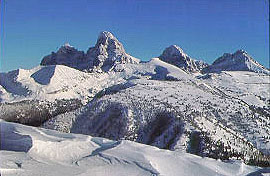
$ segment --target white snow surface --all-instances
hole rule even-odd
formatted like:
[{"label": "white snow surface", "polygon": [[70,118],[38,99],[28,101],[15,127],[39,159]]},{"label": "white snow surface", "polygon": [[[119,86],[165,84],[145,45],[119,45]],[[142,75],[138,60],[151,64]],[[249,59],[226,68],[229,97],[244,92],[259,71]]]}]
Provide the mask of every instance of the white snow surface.
[{"label": "white snow surface", "polygon": [[[251,105],[255,105],[260,107],[267,106],[267,100],[270,100],[270,75],[265,74],[246,71],[223,71],[219,73],[210,73],[204,76],[204,77],[208,77],[206,79],[202,79],[205,83],[221,90],[227,94],[233,97],[238,98],[242,100]],[[199,76],[197,77],[201,78],[203,77]]]},{"label": "white snow surface", "polygon": [[[79,99],[85,101],[94,96],[96,92],[103,88],[103,86],[113,84],[118,80],[110,80],[108,73],[98,73],[100,74],[87,73],[62,65],[53,65],[51,66],[38,66],[32,69],[28,70],[20,69],[6,73],[1,73],[0,78],[1,90],[0,99],[3,102],[13,102],[17,101],[33,99],[42,100],[53,101],[57,99]],[[2,91],[3,88],[6,91]]]},{"label": "white snow surface", "polygon": [[112,85],[122,83],[132,77],[150,77],[154,79],[188,79],[192,77],[186,74],[183,70],[159,60],[157,57],[149,62],[140,64],[116,64],[114,71],[107,73],[88,73],[80,71],[79,70],[62,65],[38,66],[29,70],[19,69],[6,73],[0,73],[0,102],[16,102],[24,100],[40,100],[53,101],[57,99],[79,99],[83,102],[86,102],[93,98],[96,93],[101,90]]},{"label": "white snow surface", "polygon": [[68,134],[40,128],[26,126],[18,124],[7,122],[0,120],[1,134],[0,171],[3,176],[15,175],[26,176],[35,176],[39,175],[48,176],[76,176],[92,175],[99,176],[143,175],[186,176],[193,176],[230,175],[238,176],[251,174],[259,172],[260,168],[246,165],[239,161],[233,161],[223,162],[208,158],[204,158],[183,152],[163,150],[158,148],[124,140],[120,141],[114,141],[101,138],[77,134]]}]

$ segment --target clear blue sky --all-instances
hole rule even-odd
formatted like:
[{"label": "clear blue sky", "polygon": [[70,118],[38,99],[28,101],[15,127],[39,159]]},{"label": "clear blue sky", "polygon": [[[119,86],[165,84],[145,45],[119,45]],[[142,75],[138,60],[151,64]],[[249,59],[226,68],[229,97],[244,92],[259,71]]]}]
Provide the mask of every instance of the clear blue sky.
[{"label": "clear blue sky", "polygon": [[31,68],[39,64],[43,56],[49,54],[57,48],[67,42],[79,49],[86,51],[88,47],[93,46],[100,31],[106,30],[112,32],[123,44],[127,52],[132,55],[143,60],[148,60],[153,57],[159,56],[166,47],[172,44],[177,44],[191,57],[211,63],[225,52],[233,52],[239,49],[243,49],[265,66],[269,67],[269,8],[267,0],[151,0],[5,0],[1,0],[1,40],[0,71],[7,71],[19,68]]}]

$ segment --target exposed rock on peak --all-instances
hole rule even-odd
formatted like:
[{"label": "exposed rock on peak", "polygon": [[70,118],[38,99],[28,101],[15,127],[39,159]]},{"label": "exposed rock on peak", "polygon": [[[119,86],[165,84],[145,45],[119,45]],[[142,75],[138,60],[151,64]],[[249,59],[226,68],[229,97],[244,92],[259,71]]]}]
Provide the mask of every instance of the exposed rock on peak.
[{"label": "exposed rock on peak", "polygon": [[114,40],[118,41],[116,37],[111,33],[107,31],[104,31],[99,34],[98,41],[105,39],[105,40],[110,39],[110,40]]},{"label": "exposed rock on peak", "polygon": [[99,36],[95,46],[91,48],[89,48],[86,54],[82,51],[79,51],[72,46],[67,43],[60,48],[57,52],[53,52],[49,55],[44,57],[41,62],[41,65],[65,65],[79,70],[96,71],[109,71],[113,69],[115,64],[120,63],[138,63],[141,61],[131,56],[126,53],[123,46],[110,32],[105,31],[101,32]]},{"label": "exposed rock on peak", "polygon": [[208,65],[208,64],[202,61],[198,61],[191,58],[186,54],[183,51],[179,46],[175,45],[171,45],[163,51],[162,55],[158,57],[163,61],[169,63],[178,67],[188,72],[198,72]]},{"label": "exposed rock on peak", "polygon": [[63,65],[67,66],[81,70],[87,69],[91,68],[91,62],[88,61],[84,52],[82,51],[80,51],[70,45],[66,43],[65,45],[61,46],[57,52],[52,52],[51,54],[44,57],[41,62],[41,65]]},{"label": "exposed rock on peak", "polygon": [[131,56],[126,53],[123,46],[110,32],[104,31],[105,32],[101,32],[99,36],[96,44],[95,47],[91,48],[87,51],[87,57],[93,60],[93,65],[94,69],[100,69],[103,71],[107,71],[111,70],[114,66],[115,64],[120,63],[138,63],[141,61]]},{"label": "exposed rock on peak", "polygon": [[243,50],[237,50],[236,52],[232,54],[230,53],[226,53],[222,56],[215,60],[212,65],[209,66],[204,69],[203,72],[211,72],[230,71],[250,71],[260,73],[264,73],[269,74],[270,72],[270,71],[263,66],[252,58],[253,57],[249,56],[247,52]]},{"label": "exposed rock on peak", "polygon": [[184,57],[187,56],[179,46],[175,45],[173,45],[169,46],[169,47],[165,49],[164,53],[168,54],[170,56],[180,56]]},{"label": "exposed rock on peak", "polygon": [[[97,40],[95,47],[99,47],[104,46],[105,49],[108,49],[106,48],[113,50],[119,50],[123,52],[125,52],[125,51],[122,44],[117,40],[117,38],[112,35],[112,33],[106,31],[102,31],[104,32],[101,32]],[[101,51],[100,51],[101,53],[103,52]]]}]

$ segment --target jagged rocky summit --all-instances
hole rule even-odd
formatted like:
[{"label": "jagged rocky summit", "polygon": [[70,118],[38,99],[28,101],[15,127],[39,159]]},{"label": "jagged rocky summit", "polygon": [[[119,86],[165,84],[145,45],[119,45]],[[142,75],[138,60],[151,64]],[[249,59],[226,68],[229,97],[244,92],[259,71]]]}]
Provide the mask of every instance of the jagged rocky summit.
[{"label": "jagged rocky summit", "polygon": [[210,65],[207,67],[203,69],[204,74],[205,73],[210,72],[231,71],[249,71],[253,72],[260,73],[270,74],[270,71],[252,58],[246,51],[242,50],[237,50],[236,52],[232,54],[230,53],[226,53],[222,56],[215,60],[212,65]]},{"label": "jagged rocky summit", "polygon": [[57,52],[53,52],[49,55],[44,57],[41,62],[41,65],[65,65],[79,70],[90,71],[95,71],[99,72],[104,71],[106,72],[112,70],[116,64],[123,63],[131,63],[136,64],[140,62],[140,60],[136,58],[131,56],[125,52],[123,45],[109,32],[103,30],[99,36],[95,46],[88,49],[87,53],[82,52],[84,51],[79,51],[73,47],[68,44],[66,44],[60,48]]},{"label": "jagged rocky summit", "polygon": [[163,51],[163,53],[158,57],[163,61],[169,63],[178,67],[188,72],[199,72],[208,65],[208,64],[202,61],[192,59],[186,54],[183,51],[179,46],[175,45],[171,45]]}]

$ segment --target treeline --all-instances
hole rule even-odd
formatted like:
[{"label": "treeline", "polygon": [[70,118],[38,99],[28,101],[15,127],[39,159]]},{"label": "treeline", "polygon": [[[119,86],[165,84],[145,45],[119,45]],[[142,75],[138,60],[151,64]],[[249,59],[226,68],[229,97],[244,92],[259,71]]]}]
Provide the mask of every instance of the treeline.
[{"label": "treeline", "polygon": [[77,109],[82,106],[82,104],[80,100],[76,99],[72,99],[70,100],[56,100],[53,102],[44,101],[32,100],[24,100],[19,102],[9,103],[0,103],[0,119],[3,119],[10,122],[14,122],[33,126],[39,126],[46,121],[51,118],[57,115]]},{"label": "treeline", "polygon": [[223,142],[219,140],[218,141],[214,141],[204,132],[194,131],[189,134],[189,140],[187,152],[200,156],[204,157],[208,157],[221,160],[224,161],[232,159],[241,160],[245,163],[249,165],[257,166],[262,167],[270,167],[270,156],[266,155],[259,151],[252,151],[252,148],[239,152],[232,148],[228,145],[225,146]]}]

